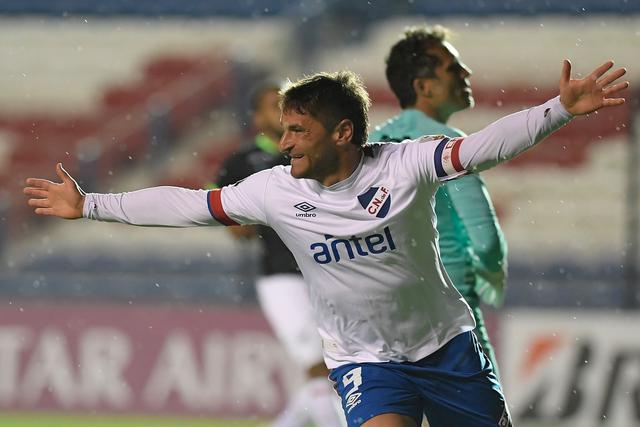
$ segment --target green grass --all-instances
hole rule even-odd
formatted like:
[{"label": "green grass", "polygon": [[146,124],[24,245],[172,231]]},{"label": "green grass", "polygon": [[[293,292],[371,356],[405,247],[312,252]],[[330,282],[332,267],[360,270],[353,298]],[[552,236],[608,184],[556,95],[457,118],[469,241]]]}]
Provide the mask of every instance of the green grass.
[{"label": "green grass", "polygon": [[0,414],[0,426],[5,427],[171,427],[175,426],[184,427],[258,427],[266,423],[258,421],[213,419],[176,417],[170,416],[162,417],[138,416],[74,415],[46,413],[13,413],[8,414]]}]

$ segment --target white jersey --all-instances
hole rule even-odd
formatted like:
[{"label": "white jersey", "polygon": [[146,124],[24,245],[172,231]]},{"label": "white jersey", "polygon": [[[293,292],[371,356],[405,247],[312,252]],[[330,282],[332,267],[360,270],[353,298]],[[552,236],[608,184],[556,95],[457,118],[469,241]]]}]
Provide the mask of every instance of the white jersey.
[{"label": "white jersey", "polygon": [[289,167],[279,166],[256,173],[236,184],[209,192],[165,187],[108,195],[88,194],[85,201],[85,217],[141,225],[183,226],[211,224],[264,224],[272,227],[294,255],[309,287],[310,298],[324,346],[325,360],[329,368],[353,362],[416,361],[434,352],[456,335],[474,328],[474,320],[466,303],[447,277],[439,257],[433,205],[423,201],[433,197],[440,181],[453,178],[474,169],[490,167],[525,150],[568,121],[570,117],[556,98],[540,106],[511,115],[466,138],[426,137],[398,144],[377,144],[369,146],[350,178],[328,187],[314,180],[292,178]]}]

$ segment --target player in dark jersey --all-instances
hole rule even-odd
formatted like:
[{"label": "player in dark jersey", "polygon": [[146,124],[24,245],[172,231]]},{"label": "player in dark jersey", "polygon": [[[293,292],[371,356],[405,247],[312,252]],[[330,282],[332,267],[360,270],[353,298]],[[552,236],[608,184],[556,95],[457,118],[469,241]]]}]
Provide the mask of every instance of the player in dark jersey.
[{"label": "player in dark jersey", "polygon": [[[305,427],[311,421],[318,427],[337,427],[341,425],[336,397],[327,378],[329,372],[323,360],[320,337],[314,320],[306,286],[293,256],[275,232],[270,227],[259,225],[249,225],[228,228],[233,235],[239,238],[259,238],[263,245],[261,268],[261,275],[256,281],[256,291],[260,305],[272,328],[292,359],[306,371],[306,381],[296,392],[285,409],[273,423],[272,427]],[[267,82],[256,87],[251,96],[251,109],[253,124],[258,133],[250,145],[226,159],[219,172],[216,182],[220,187],[231,185],[255,173],[279,165],[288,165],[289,159],[278,151],[278,142],[282,135],[282,127],[280,123],[279,86],[273,83]]]}]

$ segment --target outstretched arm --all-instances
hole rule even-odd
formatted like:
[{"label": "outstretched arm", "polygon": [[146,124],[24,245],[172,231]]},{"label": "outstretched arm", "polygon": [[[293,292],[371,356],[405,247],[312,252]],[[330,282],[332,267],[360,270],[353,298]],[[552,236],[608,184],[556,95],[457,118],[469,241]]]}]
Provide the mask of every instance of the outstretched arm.
[{"label": "outstretched arm", "polygon": [[269,171],[252,175],[242,182],[236,185],[210,191],[189,189],[176,187],[154,187],[131,192],[108,194],[84,193],[64,170],[61,164],[57,164],[56,169],[62,183],[56,183],[41,179],[29,178],[24,192],[31,197],[27,203],[34,207],[37,214],[56,216],[62,218],[74,219],[83,217],[100,221],[119,222],[132,225],[145,226],[185,227],[203,225],[228,225],[266,223],[263,201],[263,197]]},{"label": "outstretched arm", "polygon": [[42,179],[28,178],[24,193],[31,197],[28,201],[29,205],[35,207],[35,214],[54,216],[67,219],[87,218],[104,221],[125,223],[129,225],[183,227],[216,223],[208,208],[207,198],[208,192],[204,190],[192,190],[174,187],[158,187],[123,193],[109,194],[84,193],[76,182],[64,169],[59,162],[56,166],[56,172],[61,181],[57,183]]},{"label": "outstretched arm", "polygon": [[565,59],[559,83],[560,96],[542,105],[510,115],[493,123],[481,131],[471,135],[460,144],[459,153],[461,166],[467,170],[483,170],[514,157],[538,143],[568,122],[572,116],[584,115],[605,108],[623,104],[626,99],[617,96],[620,91],[628,88],[629,82],[614,83],[627,72],[623,67],[609,73],[614,61],[608,61],[595,69],[592,73],[581,79],[570,79],[571,63]]},{"label": "outstretched arm", "polygon": [[[628,81],[616,82],[627,72],[623,67],[612,72],[613,61],[607,61],[583,79],[570,79],[571,66],[569,61],[565,59],[559,84],[560,92],[559,96],[541,105],[509,115],[464,138],[444,138],[429,150],[424,151],[434,157],[428,171],[429,179],[442,181],[458,177],[470,171],[478,171],[487,169],[512,158],[530,148],[567,123],[575,116],[587,114],[603,108],[621,105],[626,101],[617,95],[629,86]],[[425,142],[433,138],[427,137],[419,140]]]}]

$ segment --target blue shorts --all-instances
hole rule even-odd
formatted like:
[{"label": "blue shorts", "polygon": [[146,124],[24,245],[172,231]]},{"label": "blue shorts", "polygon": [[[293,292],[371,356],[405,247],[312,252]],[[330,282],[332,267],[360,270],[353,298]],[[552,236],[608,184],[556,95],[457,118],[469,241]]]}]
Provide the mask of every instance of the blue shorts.
[{"label": "blue shorts", "polygon": [[349,427],[361,426],[365,422],[378,415],[389,413],[404,415],[414,419],[417,426],[421,425],[423,413],[427,418],[431,427],[507,427],[512,425],[501,388],[489,360],[484,354],[473,332],[466,332],[455,337],[436,352],[416,362],[354,363],[341,366],[331,371],[330,377],[336,384]]}]

